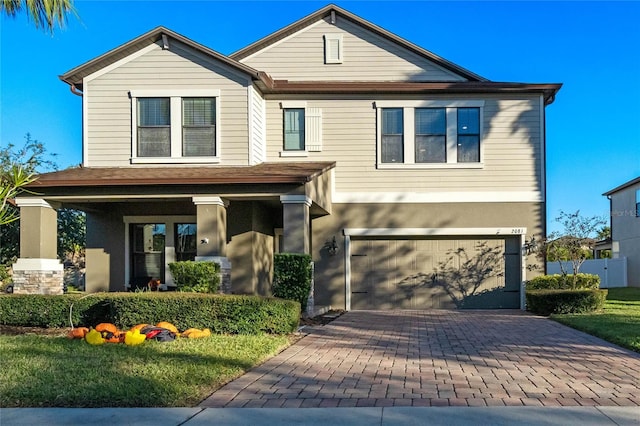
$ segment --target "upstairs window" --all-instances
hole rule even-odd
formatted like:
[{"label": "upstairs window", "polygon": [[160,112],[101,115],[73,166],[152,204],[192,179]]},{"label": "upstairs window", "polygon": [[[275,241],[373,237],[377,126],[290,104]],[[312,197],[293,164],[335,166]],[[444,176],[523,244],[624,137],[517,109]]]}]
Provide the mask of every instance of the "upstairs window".
[{"label": "upstairs window", "polygon": [[132,103],[132,163],[219,163],[220,148],[219,143],[219,90],[195,89],[193,90],[136,90],[130,92]]},{"label": "upstairs window", "polygon": [[640,217],[640,189],[639,189],[637,190],[636,191],[636,217]]},{"label": "upstairs window", "polygon": [[170,102],[170,98],[143,98],[138,100],[137,109],[138,109],[137,138],[137,153],[139,157],[169,157],[171,154],[171,143]]},{"label": "upstairs window", "polygon": [[281,157],[308,157],[309,153],[322,151],[323,144],[322,140],[322,109],[317,107],[312,107],[308,106],[306,101],[284,101],[279,104],[282,111],[283,150],[279,153]]},{"label": "upstairs window", "polygon": [[283,110],[284,122],[284,151],[305,151],[305,108],[286,108]]},{"label": "upstairs window", "polygon": [[182,150],[182,156],[215,156],[215,147],[216,105],[215,98],[182,98],[183,109]]},{"label": "upstairs window", "polygon": [[480,133],[479,108],[457,108],[457,132],[458,136],[457,145],[457,159],[459,163],[480,162]]},{"label": "upstairs window", "polygon": [[443,108],[415,108],[415,159],[416,163],[446,163],[446,110]]},{"label": "upstairs window", "polygon": [[403,163],[404,159],[403,152],[404,127],[403,122],[403,108],[384,108],[382,111],[382,163]]},{"label": "upstairs window", "polygon": [[377,114],[377,167],[384,169],[404,167],[417,168],[482,168],[483,153],[482,140],[482,119],[484,100],[386,100],[374,102],[374,107]]}]

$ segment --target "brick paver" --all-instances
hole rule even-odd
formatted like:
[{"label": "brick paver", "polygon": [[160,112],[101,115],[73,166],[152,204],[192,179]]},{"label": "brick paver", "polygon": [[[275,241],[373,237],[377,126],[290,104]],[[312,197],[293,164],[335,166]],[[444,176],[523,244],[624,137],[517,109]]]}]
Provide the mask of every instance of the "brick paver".
[{"label": "brick paver", "polygon": [[325,326],[307,327],[308,335],[275,357],[218,390],[201,403],[201,407],[379,407],[402,406],[577,406],[607,405],[612,406],[640,405],[640,355],[546,319],[518,311],[430,311],[351,311]]}]

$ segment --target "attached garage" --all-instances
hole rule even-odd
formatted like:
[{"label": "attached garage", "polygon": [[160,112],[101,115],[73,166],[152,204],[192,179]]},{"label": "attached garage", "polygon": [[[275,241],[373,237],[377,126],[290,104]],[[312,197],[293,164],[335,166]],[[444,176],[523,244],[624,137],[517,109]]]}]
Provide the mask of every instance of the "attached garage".
[{"label": "attached garage", "polygon": [[345,229],[346,245],[345,255],[347,264],[346,293],[348,309],[359,310],[420,309],[493,309],[502,308],[517,309],[522,307],[521,293],[524,259],[521,248],[526,229],[522,228],[463,230],[403,229],[383,230]]}]

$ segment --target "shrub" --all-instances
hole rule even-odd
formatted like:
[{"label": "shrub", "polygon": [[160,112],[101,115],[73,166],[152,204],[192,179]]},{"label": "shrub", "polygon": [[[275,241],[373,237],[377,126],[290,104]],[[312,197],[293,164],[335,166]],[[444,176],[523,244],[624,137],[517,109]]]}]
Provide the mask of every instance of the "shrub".
[{"label": "shrub", "polygon": [[296,301],[300,303],[302,310],[306,309],[307,302],[311,288],[312,270],[311,255],[301,254],[282,253],[274,255],[274,266],[273,295],[280,298]]},{"label": "shrub", "polygon": [[217,293],[220,283],[220,265],[214,262],[202,261],[196,262],[188,261],[169,263],[169,268],[178,291],[204,293]]},{"label": "shrub", "polygon": [[181,330],[189,328],[209,328],[212,332],[222,334],[258,334],[262,333],[283,334],[291,333],[297,329],[300,313],[300,304],[293,301],[255,296],[222,295],[169,292],[164,293],[148,292],[139,293],[98,293],[83,297],[76,295],[0,295],[0,324],[17,326],[48,327],[69,327],[69,308],[73,302],[72,318],[74,326],[93,326],[102,322],[110,322],[122,329],[127,329],[134,325],[142,323],[156,324],[161,321],[169,321]]},{"label": "shrub", "polygon": [[103,322],[109,322],[110,312],[108,293],[96,293],[87,298],[79,295],[0,295],[0,325],[24,326],[48,328],[63,327],[70,327],[70,318],[74,326],[86,326],[93,325]]},{"label": "shrub", "polygon": [[575,276],[575,281],[573,275],[563,275],[559,274],[538,276],[527,282],[526,286],[526,290],[595,290],[599,288],[600,282],[600,278],[598,275],[590,274],[580,273]]},{"label": "shrub", "polygon": [[608,290],[591,289],[589,290],[530,290],[526,292],[527,310],[540,315],[579,313],[584,313],[591,312],[603,309]]}]

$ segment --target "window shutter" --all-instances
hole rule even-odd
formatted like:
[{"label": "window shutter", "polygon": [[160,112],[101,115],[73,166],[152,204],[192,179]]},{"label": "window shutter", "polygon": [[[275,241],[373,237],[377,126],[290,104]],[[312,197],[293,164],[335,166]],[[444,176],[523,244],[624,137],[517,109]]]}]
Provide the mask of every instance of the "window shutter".
[{"label": "window shutter", "polygon": [[325,44],[325,64],[339,64],[343,62],[343,53],[342,38],[342,34],[324,34]]},{"label": "window shutter", "polygon": [[318,152],[322,151],[322,110],[319,108],[306,108],[305,113],[305,130],[306,150],[312,152]]}]

